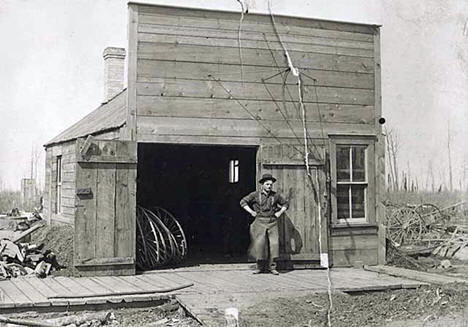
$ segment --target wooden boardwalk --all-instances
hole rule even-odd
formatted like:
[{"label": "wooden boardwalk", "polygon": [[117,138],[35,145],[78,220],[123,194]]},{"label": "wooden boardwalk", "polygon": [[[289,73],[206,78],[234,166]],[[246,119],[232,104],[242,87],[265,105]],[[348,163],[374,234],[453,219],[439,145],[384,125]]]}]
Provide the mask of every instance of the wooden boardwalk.
[{"label": "wooden boardwalk", "polygon": [[[224,308],[231,307],[244,308],[262,300],[272,297],[304,294],[314,292],[326,292],[328,288],[327,270],[299,270],[282,273],[278,276],[267,274],[253,275],[247,265],[227,265],[225,266],[206,266],[147,272],[141,275],[120,277],[83,277],[79,278],[59,277],[50,277],[43,279],[32,277],[26,277],[0,281],[0,312],[20,309],[45,310],[52,310],[65,307],[70,309],[74,306],[139,302],[159,301],[175,296],[184,307],[206,326],[217,326],[223,317]],[[419,287],[420,282],[393,277],[359,269],[343,268],[336,268],[331,270],[332,291],[360,291]],[[194,286],[167,293],[159,293],[156,291],[167,288],[179,287],[193,282]]]}]

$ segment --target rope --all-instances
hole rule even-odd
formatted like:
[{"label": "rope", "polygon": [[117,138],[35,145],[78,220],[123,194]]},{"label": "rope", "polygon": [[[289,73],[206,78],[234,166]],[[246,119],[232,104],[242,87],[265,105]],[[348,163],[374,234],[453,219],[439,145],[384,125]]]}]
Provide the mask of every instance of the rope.
[{"label": "rope", "polygon": [[[308,155],[309,156],[307,140],[308,132],[307,134],[306,113],[303,101],[302,82],[299,69],[294,66],[288,51],[285,46],[279,34],[271,7],[271,0],[268,0],[269,11],[273,26],[273,28],[284,51],[287,62],[291,72],[297,79],[299,102],[302,115],[304,138],[305,164],[307,172],[306,173],[314,190],[317,205],[318,205],[317,211],[319,223],[319,249],[321,262],[321,266],[323,266],[323,260],[325,256],[322,252],[322,235],[321,231],[322,227],[322,220],[320,194],[320,183],[318,179],[318,172],[316,169],[315,178],[315,183],[319,190],[315,188],[310,171]],[[331,292],[332,287],[331,282],[330,270],[328,262],[328,255],[326,255],[326,263],[327,273],[328,289],[329,307],[327,311],[327,318],[328,326],[331,327],[331,311],[333,307]],[[324,134],[322,124],[321,125],[322,133],[322,139]],[[318,94],[316,90],[317,104],[318,106]],[[321,117],[320,110],[319,113],[320,121],[321,123]]]},{"label": "rope", "polygon": [[[291,93],[288,87],[287,86],[287,79],[288,75],[291,70],[289,67],[286,69],[286,73],[282,81],[282,99],[284,111],[287,112],[285,94],[286,89],[287,91],[290,99],[293,105],[296,110],[298,116],[301,116],[301,112],[300,110],[296,105]],[[263,36],[275,64],[277,67],[279,71],[280,67],[273,53],[273,51],[270,46],[268,39],[266,37],[265,33],[263,33]],[[320,160],[321,158],[320,152],[317,147],[313,142],[312,144],[313,150],[315,150],[315,153]],[[306,135],[307,133],[307,138],[312,139],[307,130]],[[273,75],[277,77],[278,74]],[[323,134],[323,127],[322,129],[322,136]]]},{"label": "rope", "polygon": [[239,21],[238,30],[238,45],[239,53],[240,65],[241,79],[242,83],[244,83],[243,64],[242,54],[241,35],[242,25],[244,17],[244,12],[246,13],[248,12],[244,9],[244,5],[243,0],[237,0],[241,7],[241,16]]}]

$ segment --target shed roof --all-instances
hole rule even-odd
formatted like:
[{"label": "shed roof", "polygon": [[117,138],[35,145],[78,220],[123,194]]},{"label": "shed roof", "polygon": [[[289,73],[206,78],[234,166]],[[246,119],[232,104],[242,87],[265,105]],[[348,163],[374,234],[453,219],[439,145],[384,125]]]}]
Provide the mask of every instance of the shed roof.
[{"label": "shed roof", "polygon": [[127,90],[125,89],[108,102],[103,104],[96,109],[49,141],[44,146],[46,147],[55,144],[73,140],[84,136],[93,135],[120,128],[125,124],[127,112],[126,109]]}]

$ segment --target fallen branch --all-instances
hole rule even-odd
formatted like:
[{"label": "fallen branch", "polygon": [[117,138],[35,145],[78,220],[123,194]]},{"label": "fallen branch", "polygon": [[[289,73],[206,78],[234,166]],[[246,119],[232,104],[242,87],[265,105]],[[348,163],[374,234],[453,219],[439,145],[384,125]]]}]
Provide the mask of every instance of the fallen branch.
[{"label": "fallen branch", "polygon": [[7,318],[8,317],[0,316],[0,321],[1,323],[5,323],[17,325],[21,326],[40,327],[56,327],[60,325],[58,325],[41,322],[28,320]]},{"label": "fallen branch", "polygon": [[157,293],[166,293],[186,288],[190,287],[194,285],[193,283],[188,283],[190,284],[185,284],[177,287],[157,289],[152,290],[140,291],[115,292],[107,292],[92,294],[79,294],[67,295],[59,294],[47,297],[49,299],[64,298],[84,298],[95,297],[116,296],[139,295]]},{"label": "fallen branch", "polygon": [[68,316],[51,319],[46,320],[46,322],[54,326],[63,326],[74,325],[79,326],[88,322],[94,321],[98,321],[102,324],[108,321],[116,319],[112,312],[94,312],[85,314]]}]

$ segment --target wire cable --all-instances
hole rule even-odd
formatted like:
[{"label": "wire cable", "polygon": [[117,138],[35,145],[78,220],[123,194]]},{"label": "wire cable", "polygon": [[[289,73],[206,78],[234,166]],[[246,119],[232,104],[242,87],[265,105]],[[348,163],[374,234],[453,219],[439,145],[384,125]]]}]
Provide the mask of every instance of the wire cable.
[{"label": "wire cable", "polygon": [[245,105],[241,103],[239,99],[235,98],[232,94],[231,91],[226,88],[219,79],[214,78],[210,73],[208,76],[209,77],[214,81],[218,83],[221,87],[230,97],[230,99],[232,99],[242,107],[251,117],[254,121],[255,121],[270,135],[280,144],[289,146],[293,148],[301,154],[303,154],[302,150],[301,150],[294,145],[283,143],[280,138],[273,133],[266,125],[261,122],[261,119],[258,119],[258,117],[254,115],[251,111],[247,109]]}]

